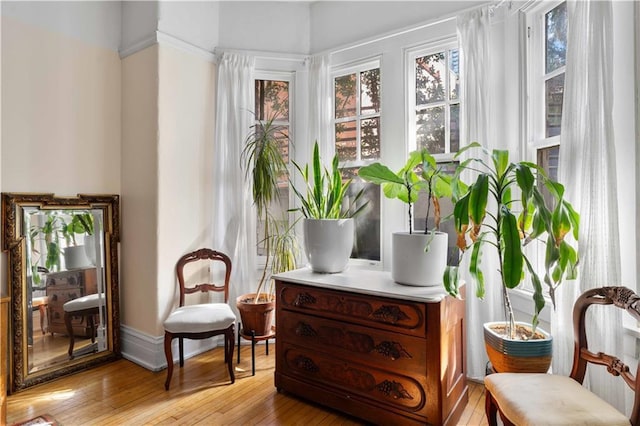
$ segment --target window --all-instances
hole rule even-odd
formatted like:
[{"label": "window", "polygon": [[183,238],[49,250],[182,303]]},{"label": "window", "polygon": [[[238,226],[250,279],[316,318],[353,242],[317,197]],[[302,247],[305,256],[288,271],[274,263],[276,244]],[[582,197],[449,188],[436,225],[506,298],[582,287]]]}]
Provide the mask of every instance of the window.
[{"label": "window", "polygon": [[333,119],[335,150],[339,158],[343,179],[352,179],[349,195],[353,197],[364,187],[365,192],[364,199],[369,201],[369,208],[355,219],[356,232],[353,251],[351,257],[370,260],[380,260],[380,194],[379,186],[362,181],[357,174],[360,167],[379,160],[380,156],[380,69],[378,61],[353,68],[340,70],[335,73],[333,78],[334,94],[334,110]]},{"label": "window", "polygon": [[416,149],[427,148],[432,155],[456,153],[459,148],[459,134],[460,100],[459,93],[460,81],[459,52],[456,41],[408,51],[408,67],[411,71],[410,76],[411,87],[409,96],[410,102],[410,136],[412,140],[410,145]]},{"label": "window", "polygon": [[[276,134],[285,163],[289,164],[290,134],[291,130],[290,117],[290,80],[278,80],[256,79],[255,84],[255,117],[256,123],[262,123],[273,118],[273,126],[277,127]],[[279,195],[268,208],[269,215],[281,226],[288,225],[289,191],[287,176],[283,175],[279,180]],[[265,225],[263,216],[258,216],[256,229],[258,245],[258,256],[266,256],[264,238]]]},{"label": "window", "polygon": [[539,165],[544,168],[552,179],[557,179],[557,172],[563,105],[568,23],[566,2],[545,3],[528,14],[528,49],[529,125],[529,148],[533,152],[531,156],[536,158]]},{"label": "window", "polygon": [[[414,49],[407,52],[407,69],[409,73],[409,86],[407,90],[410,116],[409,120],[410,150],[426,148],[438,161],[440,167],[447,172],[453,174],[458,163],[450,160],[460,147],[460,74],[459,51],[456,40],[448,40],[444,42]],[[430,209],[430,218],[426,218],[428,203],[426,192],[421,192],[414,206],[413,219],[413,229],[418,230],[430,229],[434,226],[433,209]],[[458,250],[456,246],[456,234],[452,221],[444,221],[439,230],[449,234],[449,246],[448,265],[458,265]],[[446,217],[453,212],[453,206],[450,200],[440,200],[441,217]]]}]

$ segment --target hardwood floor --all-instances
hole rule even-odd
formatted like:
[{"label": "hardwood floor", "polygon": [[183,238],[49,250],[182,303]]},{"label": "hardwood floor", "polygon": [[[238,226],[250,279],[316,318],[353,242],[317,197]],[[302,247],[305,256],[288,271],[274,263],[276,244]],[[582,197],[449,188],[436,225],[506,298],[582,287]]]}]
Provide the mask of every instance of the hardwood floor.
[{"label": "hardwood floor", "polygon": [[[53,415],[63,426],[88,425],[260,425],[363,425],[361,421],[276,391],[273,380],[275,346],[270,346],[270,356],[265,356],[263,345],[256,347],[256,375],[252,377],[250,346],[242,345],[241,364],[236,364],[236,382],[231,386],[223,359],[223,349],[219,348],[185,361],[184,369],[175,365],[170,391],[165,391],[163,386],[166,378],[166,370],[154,373],[124,359],[8,396],[8,425],[43,414]],[[458,425],[488,425],[484,414],[484,386],[470,382],[469,402]]]}]

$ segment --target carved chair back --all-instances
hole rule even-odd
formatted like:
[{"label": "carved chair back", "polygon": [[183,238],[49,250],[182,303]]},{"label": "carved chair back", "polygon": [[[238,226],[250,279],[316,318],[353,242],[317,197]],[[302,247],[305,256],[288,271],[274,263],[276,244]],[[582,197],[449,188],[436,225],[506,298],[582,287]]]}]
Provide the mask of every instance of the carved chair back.
[{"label": "carved chair back", "polygon": [[583,383],[588,363],[606,366],[608,372],[615,376],[620,376],[634,392],[634,404],[630,419],[632,426],[640,425],[640,382],[638,378],[640,371],[640,362],[635,375],[630,372],[628,366],[615,356],[600,352],[596,353],[589,351],[587,342],[585,318],[587,310],[592,305],[613,305],[625,310],[640,322],[640,296],[626,287],[602,287],[586,291],[579,297],[574,305],[573,316],[575,342],[573,366],[570,376],[579,382]]},{"label": "carved chair back", "polygon": [[[180,292],[179,306],[184,306],[185,298],[185,294],[189,294],[199,292],[206,292],[210,291],[217,292],[224,292],[224,303],[228,303],[229,291],[229,285],[232,266],[230,258],[226,254],[207,248],[203,248],[182,256],[177,263],[176,270]],[[220,285],[212,283],[201,283],[190,286],[185,283],[184,269],[187,264],[204,260],[211,261],[219,261],[225,264],[225,274],[224,283]]]}]

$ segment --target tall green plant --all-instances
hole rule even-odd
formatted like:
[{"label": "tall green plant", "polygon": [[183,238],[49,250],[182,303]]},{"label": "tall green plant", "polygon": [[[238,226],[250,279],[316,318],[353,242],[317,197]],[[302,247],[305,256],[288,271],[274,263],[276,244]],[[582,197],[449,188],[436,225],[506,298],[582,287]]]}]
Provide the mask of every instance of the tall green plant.
[{"label": "tall green plant", "polygon": [[258,300],[267,278],[267,273],[271,263],[273,235],[271,227],[275,221],[269,216],[268,207],[273,201],[278,199],[278,184],[288,173],[287,166],[283,158],[281,150],[281,141],[290,141],[284,127],[276,124],[277,114],[273,114],[264,121],[259,121],[251,127],[251,132],[247,135],[241,157],[242,163],[245,169],[245,179],[251,179],[252,192],[255,206],[259,217],[263,217],[264,229],[264,236],[263,241],[265,245],[266,260],[256,292],[256,303]]},{"label": "tall green plant", "polygon": [[305,218],[322,219],[332,219],[351,218],[356,216],[366,208],[368,202],[363,203],[360,207],[354,208],[364,193],[364,189],[360,190],[348,206],[344,206],[344,199],[352,180],[349,179],[343,182],[339,168],[339,159],[337,153],[333,158],[330,171],[322,165],[317,140],[313,147],[312,169],[310,175],[308,163],[303,168],[295,162],[293,163],[304,181],[306,188],[305,195],[298,191],[291,182],[291,186],[300,202],[300,207],[290,210],[301,212]]},{"label": "tall green plant", "polygon": [[[531,279],[535,312],[532,322],[534,330],[538,323],[538,317],[545,304],[542,282],[546,285],[548,293],[555,308],[555,291],[564,279],[574,279],[577,273],[578,257],[577,249],[565,238],[571,233],[577,243],[579,230],[579,215],[570,203],[564,199],[564,187],[548,177],[542,168],[530,162],[510,163],[508,151],[482,149],[491,160],[489,164],[479,157],[464,160],[457,169],[454,179],[458,180],[461,172],[468,169],[478,172],[475,181],[454,205],[455,228],[458,234],[458,246],[464,253],[471,252],[469,272],[476,286],[476,296],[482,298],[485,293],[485,282],[481,264],[484,248],[494,249],[498,255],[503,304],[510,337],[515,339],[515,318],[508,291],[517,287],[523,282],[526,271]],[[544,276],[542,281],[525,252],[525,246],[534,241],[540,241],[545,245]],[[449,294],[459,297],[458,267],[447,267],[444,278],[444,285]],[[546,187],[553,199],[552,205],[547,205],[540,186]],[[478,143],[472,143],[459,151],[456,158],[469,149],[481,147]]]},{"label": "tall green plant", "polygon": [[439,200],[443,197],[452,197],[451,177],[443,171],[434,158],[426,148],[411,152],[405,165],[396,173],[380,163],[375,163],[361,168],[358,173],[360,177],[369,182],[382,185],[383,192],[387,198],[400,200],[408,204],[408,224],[409,234],[413,233],[412,207],[414,203],[418,200],[419,192],[425,190],[428,197],[427,209],[424,221],[424,234],[429,233],[428,220],[432,205],[434,209],[434,229],[438,231],[441,219],[440,205]]}]

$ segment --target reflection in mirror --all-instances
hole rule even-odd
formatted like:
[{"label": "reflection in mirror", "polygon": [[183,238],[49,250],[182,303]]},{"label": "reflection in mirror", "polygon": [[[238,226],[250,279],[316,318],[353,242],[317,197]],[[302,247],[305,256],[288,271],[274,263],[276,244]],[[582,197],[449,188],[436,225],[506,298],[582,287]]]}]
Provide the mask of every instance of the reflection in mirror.
[{"label": "reflection in mirror", "polygon": [[47,194],[14,194],[4,193],[2,198],[3,204],[4,249],[9,251],[9,272],[12,297],[13,329],[12,353],[13,365],[12,390],[15,391],[119,356],[118,321],[117,243],[119,239],[119,200],[117,195],[93,196],[80,195],[76,198],[62,198]]}]

